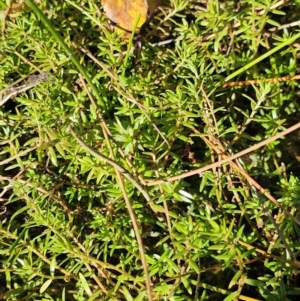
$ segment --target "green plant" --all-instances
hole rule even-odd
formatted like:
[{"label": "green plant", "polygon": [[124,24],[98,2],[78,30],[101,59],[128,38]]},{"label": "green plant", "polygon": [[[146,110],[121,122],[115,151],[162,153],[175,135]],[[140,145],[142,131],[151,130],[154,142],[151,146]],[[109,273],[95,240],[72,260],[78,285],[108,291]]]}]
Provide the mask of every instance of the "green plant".
[{"label": "green plant", "polygon": [[[290,3],[258,1],[166,1],[137,36],[128,41],[110,30],[100,4],[93,1],[46,1],[39,3],[25,0],[27,7],[15,20],[11,14],[7,16],[0,47],[0,90],[34,72],[51,72],[51,79],[9,100],[0,107],[0,160],[2,199],[0,239],[0,287],[6,300],[251,300],[297,300],[299,294],[297,253],[299,249],[299,213],[297,208],[299,176],[297,156],[291,149],[297,148],[297,134],[291,141],[271,138],[299,121],[298,82],[289,79],[297,74],[298,40],[300,35],[294,23],[299,15],[299,7]],[[270,143],[234,160],[227,159],[232,155],[268,138]],[[186,173],[204,167],[208,170],[200,174],[185,177]],[[169,43],[162,45],[155,43],[170,39]],[[142,48],[138,47],[137,39],[142,42]],[[1,9],[7,6],[0,0]],[[286,76],[284,82],[276,79]],[[294,19],[287,18],[291,11]],[[227,161],[220,167],[220,160]]]}]

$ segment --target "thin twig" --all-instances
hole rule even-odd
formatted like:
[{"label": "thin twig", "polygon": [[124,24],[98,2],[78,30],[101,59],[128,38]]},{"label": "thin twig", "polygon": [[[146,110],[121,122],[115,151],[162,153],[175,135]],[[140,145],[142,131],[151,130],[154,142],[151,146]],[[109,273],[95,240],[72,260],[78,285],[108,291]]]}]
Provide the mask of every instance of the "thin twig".
[{"label": "thin twig", "polygon": [[[134,173],[138,178],[142,184],[143,185],[145,186],[145,181],[142,175],[139,175],[136,169],[131,162],[125,155],[123,151],[115,140],[110,130],[105,122],[105,120],[97,105],[84,80],[83,76],[79,73],[79,77],[80,81],[86,92],[93,106],[98,117],[98,119],[100,123],[103,130],[103,133],[110,149],[111,150],[110,144],[112,140],[117,147],[118,151]],[[111,151],[111,155],[113,156],[113,152]]]},{"label": "thin twig", "polygon": [[[280,230],[275,220],[271,214],[269,209],[266,205],[261,196],[259,191],[266,191],[257,183],[253,183],[254,181],[246,172],[240,162],[240,158],[238,158],[235,163],[232,161],[228,163],[239,172],[243,174],[248,181],[250,187],[253,192],[257,197],[262,206],[263,210],[268,216],[279,236],[286,249],[291,257],[293,258],[293,254],[288,244],[285,239],[283,234]],[[210,147],[214,149],[219,156],[221,155],[221,158],[227,158],[226,149],[232,156],[233,152],[230,148],[230,145],[225,142],[219,140],[212,136],[212,140],[217,143],[218,147],[215,147],[214,143],[210,143]],[[210,104],[209,98],[206,93],[202,87],[201,88],[202,92],[209,106]],[[253,118],[257,109],[258,105],[256,105],[251,114],[249,119]],[[218,127],[215,119],[215,124],[209,126],[212,128],[216,128],[219,137]],[[210,106],[210,111],[214,117],[213,111],[214,113],[212,106]],[[285,212],[289,212],[282,207],[280,208]],[[272,197],[271,201],[276,204],[277,201],[274,202]],[[204,137],[201,138],[205,141],[207,139]],[[205,142],[208,144],[208,141]],[[294,218],[291,219],[295,220]]]},{"label": "thin twig", "polygon": [[[145,276],[145,280],[148,293],[148,301],[152,301],[152,292],[150,279],[149,275],[148,268],[143,241],[140,232],[139,234],[139,229],[136,216],[133,209],[127,193],[124,184],[124,182],[118,169],[115,166],[116,175],[122,191],[126,204],[127,209],[129,213],[133,226],[140,253],[140,259],[142,263]],[[110,143],[110,137],[108,135],[112,136],[109,129],[106,124],[102,115],[97,106],[95,101],[89,91],[83,78],[81,74],[79,74],[80,79],[85,89],[96,112],[97,112],[98,118],[102,127],[103,133],[108,145],[112,159],[115,160],[113,150]]]},{"label": "thin twig", "polygon": [[[148,193],[136,179],[125,169],[120,165],[114,161],[99,153],[94,150],[84,143],[75,133],[71,127],[70,131],[72,135],[75,139],[83,148],[96,157],[104,161],[115,168],[116,170],[130,181],[143,195],[147,201],[150,201],[150,197]],[[148,298],[150,301],[152,300],[152,296],[148,270],[147,265],[145,254],[146,253],[141,253],[141,258],[145,275],[146,281],[146,285],[148,293]],[[143,245],[142,240],[139,234],[139,229],[135,227],[135,232],[138,233],[137,237],[138,243],[143,249]],[[134,219],[134,213],[132,209],[132,205],[128,206],[129,212],[131,216],[131,219]],[[125,185],[121,185],[122,191],[124,188],[124,186]],[[132,224],[136,227],[138,225]],[[123,193],[126,191],[124,189]]]},{"label": "thin twig", "polygon": [[34,150],[38,148],[38,146],[35,146],[33,147],[20,152],[15,155],[8,158],[2,161],[0,161],[0,166],[3,165],[7,164],[12,161],[23,156],[24,156]]},{"label": "thin twig", "polygon": [[259,192],[254,186],[255,185],[251,185],[251,187],[252,191],[256,194],[257,198],[261,205],[263,209],[263,210],[269,218],[273,225],[282,242],[288,253],[291,259],[295,259],[295,257],[291,249],[286,241],[284,236],[281,230],[280,229],[266,204],[262,198],[260,193]]},{"label": "thin twig", "polygon": [[[234,161],[230,160],[229,163],[231,166],[233,168],[245,178],[249,183],[252,186],[256,189],[272,202],[278,207],[283,210],[283,212],[287,215],[296,223],[300,226],[300,221],[299,221],[286,209],[268,192],[261,186],[241,168]],[[201,137],[208,145],[224,158],[230,159],[231,157],[227,156],[223,147],[222,144],[219,144],[218,148],[214,145],[207,139],[205,137]]]},{"label": "thin twig", "polygon": [[70,132],[77,142],[86,150],[94,156],[114,167],[125,177],[141,192],[147,201],[150,201],[150,197],[148,193],[142,186],[139,182],[139,181],[134,178],[129,171],[128,171],[116,162],[105,156],[97,152],[93,149],[84,143],[75,133],[72,128],[70,128]]},{"label": "thin twig", "polygon": [[268,78],[252,80],[240,81],[230,82],[226,82],[221,85],[222,88],[240,86],[245,86],[263,83],[269,83],[267,82],[276,83],[290,81],[295,80],[299,80],[300,78],[300,74],[292,76],[288,76],[273,78]]},{"label": "thin twig", "polygon": [[268,258],[276,259],[277,260],[283,263],[286,263],[294,267],[300,268],[300,261],[292,259],[291,260],[282,258],[278,256],[271,254],[265,251],[251,245],[241,240],[238,240],[237,243],[245,247],[249,250],[252,250],[259,253]]},{"label": "thin twig", "polygon": [[150,182],[146,182],[147,187],[148,186],[153,186],[162,183],[171,182],[192,176],[197,174],[201,175],[202,174],[206,171],[216,167],[218,167],[233,160],[243,156],[272,142],[300,128],[300,122],[281,132],[276,135],[256,144],[244,150],[224,159],[214,163],[185,173],[165,179],[152,181]]},{"label": "thin twig", "polygon": [[[8,177],[4,177],[0,175],[0,181],[7,181],[11,182],[15,181],[16,183],[21,184],[28,187],[32,188],[44,194],[44,195],[49,197],[49,199],[53,200],[63,207],[68,216],[68,217],[70,221],[72,217],[72,213],[71,212],[65,203],[59,196],[55,196],[55,195],[51,193],[47,190],[40,186],[38,186],[35,182],[34,184],[26,180],[20,179],[22,178],[16,179]],[[9,188],[10,188],[14,186],[12,185],[8,186],[6,187]]]},{"label": "thin twig", "polygon": [[165,142],[168,146],[169,145],[168,141],[161,132],[158,128],[157,126],[152,120],[146,111],[146,109],[148,110],[151,108],[145,106],[138,102],[128,90],[116,76],[101,62],[86,49],[81,47],[80,49],[85,53],[97,64],[113,79],[118,83],[124,92],[124,93],[114,85],[114,89],[119,93],[126,96],[124,97],[131,102],[137,105],[142,112],[146,117],[153,127]]}]

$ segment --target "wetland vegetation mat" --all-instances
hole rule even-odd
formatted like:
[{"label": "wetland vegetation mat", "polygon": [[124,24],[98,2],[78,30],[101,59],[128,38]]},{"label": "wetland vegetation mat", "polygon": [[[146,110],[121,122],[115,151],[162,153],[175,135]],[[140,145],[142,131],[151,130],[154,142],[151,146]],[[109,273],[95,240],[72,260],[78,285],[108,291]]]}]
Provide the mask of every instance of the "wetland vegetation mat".
[{"label": "wetland vegetation mat", "polygon": [[267,300],[272,301],[299,300],[300,282],[298,271],[300,267],[299,213],[300,195],[300,72],[298,64],[300,49],[300,1],[260,1],[174,0],[148,1],[40,0],[0,1],[0,247],[0,300],[123,300],[130,301]]}]

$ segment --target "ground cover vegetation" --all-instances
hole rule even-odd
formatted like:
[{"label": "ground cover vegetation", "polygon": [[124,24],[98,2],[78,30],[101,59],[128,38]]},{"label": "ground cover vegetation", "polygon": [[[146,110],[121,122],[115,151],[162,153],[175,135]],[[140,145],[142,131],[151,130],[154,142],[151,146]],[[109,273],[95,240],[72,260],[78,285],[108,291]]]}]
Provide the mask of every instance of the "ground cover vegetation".
[{"label": "ground cover vegetation", "polygon": [[176,0],[164,1],[137,34],[129,34],[125,40],[121,31],[115,31],[104,12],[100,1],[57,0],[41,1],[25,0],[23,6],[1,0],[0,91],[17,82],[17,88],[2,93],[0,112],[0,209],[0,299],[11,300],[298,300],[300,292],[298,253],[300,249],[299,233],[300,171],[299,97],[298,65],[300,42],[299,20],[300,10],[299,1],[228,1],[206,0],[192,1]]}]

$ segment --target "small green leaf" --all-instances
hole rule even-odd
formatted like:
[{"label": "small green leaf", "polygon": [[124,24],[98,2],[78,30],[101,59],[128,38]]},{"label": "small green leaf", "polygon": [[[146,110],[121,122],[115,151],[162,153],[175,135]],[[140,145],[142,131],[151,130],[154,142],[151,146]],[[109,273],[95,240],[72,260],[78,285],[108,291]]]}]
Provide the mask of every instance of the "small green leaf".
[{"label": "small green leaf", "polygon": [[88,296],[91,296],[92,294],[91,290],[90,289],[87,281],[86,280],[86,279],[82,273],[79,273],[79,277],[81,281],[81,284]]},{"label": "small green leaf", "polygon": [[135,297],[134,301],[141,301],[145,300],[146,292],[147,291],[143,291],[141,292],[140,292],[136,298]]},{"label": "small green leaf", "polygon": [[131,301],[135,300],[133,298],[126,287],[124,286],[121,287],[121,292],[122,290],[124,297],[125,295],[126,301]]},{"label": "small green leaf", "polygon": [[62,86],[61,89],[62,91],[68,94],[72,94],[72,93],[66,86]]},{"label": "small green leaf", "polygon": [[190,295],[192,294],[192,289],[190,285],[189,278],[189,276],[185,276],[181,277],[181,280],[184,285],[184,286],[187,290]]},{"label": "small green leaf", "polygon": [[50,273],[53,278],[54,276],[55,270],[57,262],[56,264],[56,258],[55,256],[51,259],[50,266]]},{"label": "small green leaf", "polygon": [[52,282],[52,279],[48,279],[45,283],[44,281],[44,284],[41,286],[40,291],[41,294],[45,292]]},{"label": "small green leaf", "polygon": [[180,269],[179,268],[170,258],[166,258],[167,264],[168,262],[169,268],[170,266],[173,270],[174,271],[177,273],[179,273]]},{"label": "small green leaf", "polygon": [[229,289],[233,287],[232,286],[236,285],[236,283],[240,277],[243,272],[242,270],[238,270],[231,280],[228,286]]},{"label": "small green leaf", "polygon": [[[99,289],[100,290],[97,290],[94,294],[89,297],[88,301],[92,301],[99,297],[99,295],[103,294],[103,291]],[[97,300],[99,300],[98,298]]]},{"label": "small green leaf", "polygon": [[58,166],[57,161],[56,153],[55,152],[53,148],[51,147],[48,148],[48,153],[50,157],[50,159],[52,163],[54,166]]},{"label": "small green leaf", "polygon": [[211,224],[214,229],[214,230],[219,231],[220,231],[220,227],[219,226],[214,220],[210,219],[208,220],[210,224]]},{"label": "small green leaf", "polygon": [[238,291],[234,291],[236,292],[233,292],[227,296],[224,300],[225,301],[231,301],[237,298],[240,294]]},{"label": "small green leaf", "polygon": [[197,272],[198,273],[200,273],[200,270],[197,263],[193,260],[191,259],[189,259],[189,264],[193,270]]},{"label": "small green leaf", "polygon": [[245,283],[249,285],[258,287],[262,287],[266,285],[265,283],[259,280],[253,279],[251,279],[247,278],[246,280],[245,278]]}]

